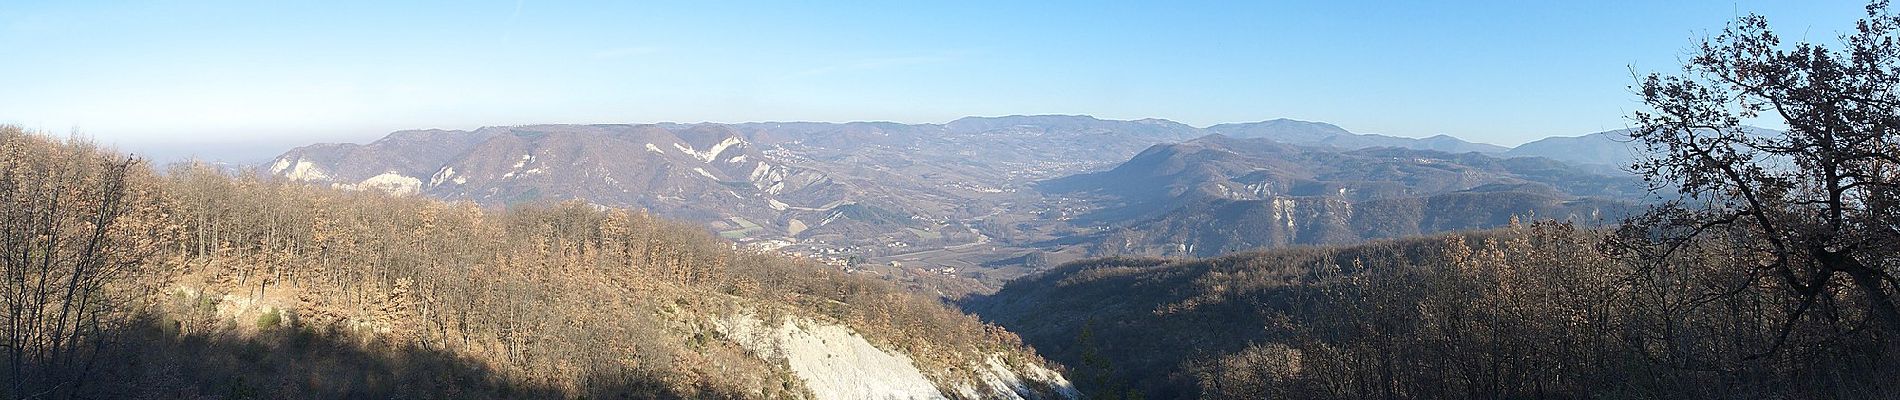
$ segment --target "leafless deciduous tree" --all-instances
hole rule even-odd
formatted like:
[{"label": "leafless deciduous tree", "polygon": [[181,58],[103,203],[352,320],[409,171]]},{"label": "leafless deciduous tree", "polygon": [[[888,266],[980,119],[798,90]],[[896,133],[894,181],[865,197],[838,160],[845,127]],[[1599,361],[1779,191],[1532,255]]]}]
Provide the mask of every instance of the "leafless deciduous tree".
[{"label": "leafless deciduous tree", "polygon": [[0,129],[0,251],[0,314],[0,354],[6,358],[0,381],[6,381],[9,398],[55,397],[76,392],[94,362],[93,354],[110,339],[103,335],[114,323],[122,296],[110,292],[108,285],[139,265],[156,248],[151,245],[162,225],[139,214],[154,210],[149,177],[134,176],[144,168],[135,158],[105,154],[78,140],[60,144],[12,128]]},{"label": "leafless deciduous tree", "polygon": [[[1640,93],[1649,110],[1633,113],[1639,128],[1631,135],[1657,154],[1633,167],[1658,186],[1672,185],[1684,196],[1624,226],[1625,237],[1654,245],[1636,255],[1649,258],[1666,257],[1696,241],[1720,240],[1757,256],[1726,267],[1746,274],[1712,296],[1767,286],[1786,295],[1785,321],[1761,352],[1764,356],[1780,349],[1800,323],[1821,323],[1849,330],[1876,328],[1889,342],[1900,335],[1900,304],[1895,303],[1900,250],[1900,138],[1900,20],[1883,1],[1876,1],[1837,47],[1811,43],[1784,45],[1761,15],[1744,16],[1698,46],[1680,74],[1651,74],[1638,80]],[[1786,121],[1785,134],[1746,129],[1743,122],[1762,117]]]}]

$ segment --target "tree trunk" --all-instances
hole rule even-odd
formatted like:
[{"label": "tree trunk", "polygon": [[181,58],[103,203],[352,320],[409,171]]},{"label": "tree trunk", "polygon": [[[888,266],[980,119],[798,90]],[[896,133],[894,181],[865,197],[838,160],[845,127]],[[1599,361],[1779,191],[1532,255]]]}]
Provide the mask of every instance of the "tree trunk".
[{"label": "tree trunk", "polygon": [[[1885,331],[1890,339],[1900,336],[1900,309],[1894,304],[1892,296],[1887,292],[1878,271],[1861,266],[1846,271],[1868,302],[1869,309],[1878,325]],[[1855,262],[1856,267],[1860,263]]]}]

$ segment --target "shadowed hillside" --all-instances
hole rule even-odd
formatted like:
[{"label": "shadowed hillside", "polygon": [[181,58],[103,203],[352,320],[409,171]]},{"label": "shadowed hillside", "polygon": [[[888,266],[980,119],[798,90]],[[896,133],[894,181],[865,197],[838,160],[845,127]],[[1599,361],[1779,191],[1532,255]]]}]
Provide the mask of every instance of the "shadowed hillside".
[{"label": "shadowed hillside", "polygon": [[1054,360],[1070,365],[1079,389],[1101,399],[1140,393],[1147,398],[1404,398],[1885,398],[1898,387],[1894,343],[1881,332],[1864,328],[1868,312],[1860,297],[1840,289],[1829,294],[1836,317],[1790,312],[1807,307],[1792,299],[1777,299],[1786,289],[1722,267],[1762,262],[1761,255],[1739,252],[1718,240],[1689,243],[1659,265],[1625,258],[1609,234],[1552,222],[1495,230],[1380,242],[1347,247],[1302,247],[1194,260],[1107,258],[1076,262],[1012,282],[994,295],[966,300],[964,308],[1015,331]]}]

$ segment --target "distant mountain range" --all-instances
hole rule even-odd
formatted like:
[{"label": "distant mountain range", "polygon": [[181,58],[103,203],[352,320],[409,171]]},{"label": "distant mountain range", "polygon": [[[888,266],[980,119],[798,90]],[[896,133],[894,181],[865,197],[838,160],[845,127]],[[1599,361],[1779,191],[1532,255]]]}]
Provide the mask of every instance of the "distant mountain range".
[{"label": "distant mountain range", "polygon": [[300,147],[278,158],[269,168],[270,173],[296,180],[311,181],[499,205],[578,198],[601,205],[642,207],[676,218],[703,221],[736,233],[733,238],[762,234],[794,236],[832,230],[851,234],[851,226],[865,223],[922,225],[909,216],[930,214],[936,210],[914,209],[919,203],[893,204],[871,195],[889,186],[868,184],[863,176],[817,171],[768,156],[733,127],[721,125],[538,125],[480,129],[469,132],[433,131],[401,131],[368,145],[330,144]]},{"label": "distant mountain range", "polygon": [[1454,153],[1473,152],[1491,153],[1508,151],[1506,147],[1489,144],[1469,142],[1443,134],[1421,139],[1371,134],[1357,134],[1331,124],[1284,119],[1275,119],[1262,122],[1214,125],[1206,128],[1207,133],[1219,134],[1237,138],[1260,138],[1288,144],[1353,149],[1376,147],[1393,147],[1450,152]]},{"label": "distant mountain range", "polygon": [[820,241],[862,254],[932,242],[970,242],[980,235],[964,223],[1024,196],[1031,182],[1106,166],[1151,145],[1188,139],[1201,132],[1197,128],[1162,120],[1116,121],[1077,116],[1020,116],[992,118],[965,118],[945,124],[841,123],[652,124],[644,125],[537,125],[483,128],[472,131],[402,131],[368,144],[320,144],[296,148],[275,159],[265,172],[290,179],[499,205],[578,198],[601,205],[641,207],[669,217],[705,222],[729,238],[772,247]]},{"label": "distant mountain range", "polygon": [[1567,218],[1587,222],[1620,218],[1646,190],[1640,180],[1630,176],[1599,175],[1544,158],[1503,158],[1492,155],[1383,147],[1344,151],[1291,145],[1264,139],[1238,139],[1216,134],[1182,143],[1156,145],[1111,170],[1046,181],[1044,188],[1053,193],[1102,196],[1107,207],[1082,218],[1103,221],[1136,221],[1088,238],[1096,255],[1138,254],[1208,256],[1231,252],[1292,245],[1355,243],[1370,239],[1500,226],[1517,217]]},{"label": "distant mountain range", "polygon": [[[500,206],[529,202],[579,199],[599,205],[640,207],[664,216],[703,223],[721,235],[746,245],[826,257],[859,257],[956,265],[990,264],[1043,250],[1075,257],[1097,253],[1206,254],[1293,244],[1350,242],[1372,238],[1499,225],[1517,215],[1607,219],[1642,190],[1614,166],[1628,163],[1634,152],[1612,132],[1539,140],[1513,149],[1440,135],[1421,139],[1354,133],[1330,124],[1282,119],[1198,128],[1162,119],[1108,120],[1072,115],[968,117],[942,124],[770,122],[729,124],[529,125],[475,129],[399,131],[369,144],[316,144],[290,150],[261,168],[273,176],[334,186],[414,194]],[[950,249],[926,256],[906,256],[932,249]]]},{"label": "distant mountain range", "polygon": [[1541,157],[1563,162],[1580,164],[1626,166],[1642,153],[1641,144],[1632,142],[1628,135],[1630,129],[1620,129],[1572,137],[1551,137],[1525,143],[1503,152],[1504,155],[1514,157]]},{"label": "distant mountain range", "polygon": [[[1525,143],[1502,153],[1506,157],[1541,157],[1574,164],[1620,168],[1627,167],[1647,153],[1647,149],[1630,137],[1631,129],[1619,129],[1572,137],[1551,137]],[[1744,133],[1753,136],[1761,136],[1777,134],[1775,130],[1749,126],[1743,126]]]}]

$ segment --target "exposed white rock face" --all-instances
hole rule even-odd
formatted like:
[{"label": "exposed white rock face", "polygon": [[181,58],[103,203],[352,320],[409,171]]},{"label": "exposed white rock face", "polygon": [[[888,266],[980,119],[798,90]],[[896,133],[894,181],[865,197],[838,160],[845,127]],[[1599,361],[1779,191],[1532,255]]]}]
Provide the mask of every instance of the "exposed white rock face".
[{"label": "exposed white rock face", "polygon": [[[798,317],[787,317],[772,325],[748,312],[717,319],[714,326],[729,338],[759,357],[769,360],[781,360],[801,380],[817,399],[949,399],[904,353],[879,349],[847,327]],[[1000,352],[976,361],[974,354],[967,368],[975,373],[973,381],[946,383],[940,387],[953,388],[958,398],[1031,400],[1050,394],[1062,399],[1075,399],[1081,396],[1059,373],[1032,363],[1012,368]],[[1040,392],[1052,388],[1054,393]]]},{"label": "exposed white rock face", "polygon": [[741,314],[716,321],[717,328],[749,351],[768,359],[783,359],[794,374],[803,381],[817,399],[947,399],[906,355],[880,350],[848,328],[800,318],[785,318],[780,324],[769,325],[750,314]]},{"label": "exposed white rock face", "polygon": [[1293,231],[1297,230],[1297,223],[1295,213],[1298,203],[1293,198],[1285,197],[1277,197],[1272,200],[1271,206],[1274,218],[1283,220],[1288,231]]},{"label": "exposed white rock face", "polygon": [[386,172],[376,176],[366,179],[355,185],[355,189],[380,189],[392,194],[401,195],[406,195],[419,193],[423,182],[417,178],[403,175],[393,172]]},{"label": "exposed white rock face", "polygon": [[715,159],[727,148],[731,146],[744,143],[743,140],[736,138],[727,138],[719,143],[714,145],[706,154],[705,161],[710,162]]},{"label": "exposed white rock face", "polygon": [[532,174],[537,172],[538,168],[535,170],[523,171],[523,168],[534,161],[533,155],[525,154],[521,156],[520,160],[511,167],[511,171],[504,174],[500,178],[511,178],[525,174]]},{"label": "exposed white rock face", "polygon": [[428,187],[434,187],[439,186],[447,182],[454,182],[458,184],[465,182],[465,180],[455,176],[456,172],[452,166],[445,166],[431,177]]},{"label": "exposed white rock face", "polygon": [[[424,186],[424,180],[390,171],[353,183],[346,181],[339,182],[312,162],[306,161],[300,158],[279,158],[271,167],[272,173],[294,181],[309,182],[328,182],[333,187],[350,190],[379,190],[398,195],[408,195],[419,194]],[[451,167],[445,167],[430,178],[429,187],[437,186],[448,180],[460,184],[466,180],[461,177],[449,178],[456,174]]]},{"label": "exposed white rock face", "polygon": [[757,163],[754,169],[749,175],[749,179],[757,183],[762,183],[766,180],[773,177],[769,174],[772,172],[772,168],[765,162],[762,161]]},{"label": "exposed white rock face", "polygon": [[709,163],[716,159],[726,149],[731,146],[746,143],[742,140],[737,138],[727,138],[712,146],[708,151],[700,152],[680,143],[674,143],[675,148],[683,153]]},{"label": "exposed white rock face", "polygon": [[289,159],[279,159],[272,167],[273,174],[281,175],[294,181],[314,182],[319,181],[327,181],[331,179],[324,171],[313,163],[299,159],[293,162]]},{"label": "exposed white rock face", "polygon": [[1019,400],[1033,399],[1023,394],[1034,393],[1030,382],[1039,382],[1054,388],[1058,397],[1068,399],[1080,398],[1080,393],[1063,377],[1054,371],[1032,364],[1024,366],[1024,373],[1019,374],[1010,368],[1004,360],[1001,354],[993,354],[985,359],[985,364],[976,370],[981,387],[970,385],[960,385],[956,390],[960,396],[968,398],[997,398]]},{"label": "exposed white rock face", "polygon": [[786,169],[781,167],[774,167],[761,160],[756,165],[748,177],[755,187],[769,194],[779,194],[783,193],[786,186]]}]

